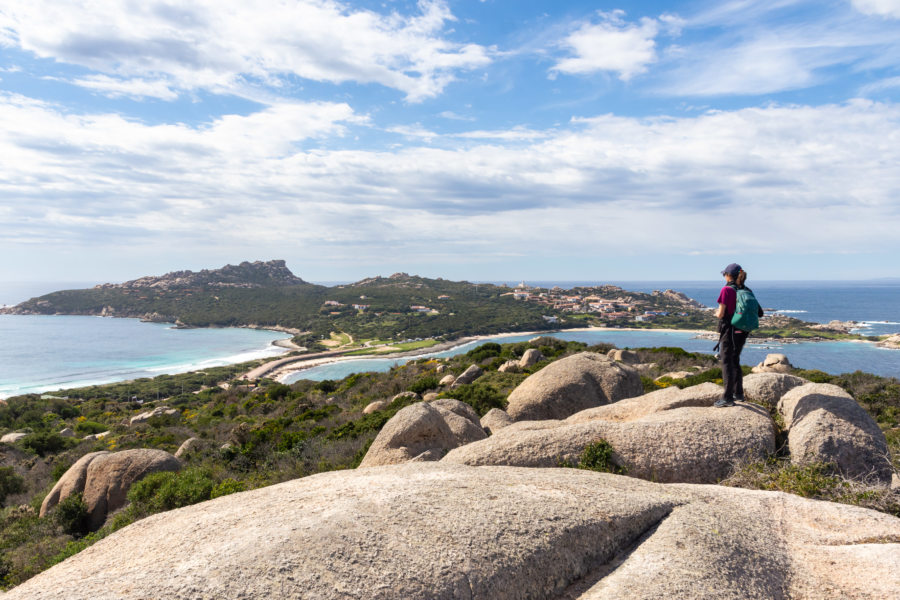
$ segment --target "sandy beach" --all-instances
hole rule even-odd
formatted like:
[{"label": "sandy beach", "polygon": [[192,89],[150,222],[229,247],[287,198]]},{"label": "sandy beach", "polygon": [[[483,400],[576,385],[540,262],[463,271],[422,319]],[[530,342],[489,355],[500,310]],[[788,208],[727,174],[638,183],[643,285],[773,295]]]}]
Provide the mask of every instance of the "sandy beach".
[{"label": "sandy beach", "polygon": [[288,377],[296,373],[319,365],[343,361],[371,358],[412,358],[450,350],[474,342],[483,340],[532,335],[536,337],[547,334],[565,332],[610,331],[630,330],[652,332],[675,332],[690,333],[698,335],[712,333],[715,340],[715,333],[704,330],[672,329],[668,328],[621,328],[599,327],[586,327],[582,328],[562,329],[546,331],[535,331],[513,332],[465,337],[450,341],[440,343],[434,346],[424,349],[392,353],[350,356],[335,354],[329,356],[311,355],[307,358],[302,356],[272,361],[253,370],[258,371],[268,366],[272,367],[264,372],[265,376],[281,382]]}]

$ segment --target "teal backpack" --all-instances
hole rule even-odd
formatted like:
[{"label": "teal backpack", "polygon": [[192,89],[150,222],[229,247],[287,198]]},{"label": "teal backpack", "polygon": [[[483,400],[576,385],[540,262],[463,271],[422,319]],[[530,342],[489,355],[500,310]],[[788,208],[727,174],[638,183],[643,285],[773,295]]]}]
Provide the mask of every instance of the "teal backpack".
[{"label": "teal backpack", "polygon": [[736,291],[737,295],[736,308],[731,321],[732,325],[737,329],[749,332],[759,328],[759,312],[760,306],[752,291],[748,288],[739,288],[732,286]]}]

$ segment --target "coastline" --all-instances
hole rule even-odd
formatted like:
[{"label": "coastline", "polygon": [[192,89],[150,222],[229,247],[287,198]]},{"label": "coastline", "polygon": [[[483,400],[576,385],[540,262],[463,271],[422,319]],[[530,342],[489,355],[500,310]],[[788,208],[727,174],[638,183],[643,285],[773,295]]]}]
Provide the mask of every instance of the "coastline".
[{"label": "coastline", "polygon": [[[327,357],[319,355],[311,355],[307,361],[302,356],[293,357],[290,361],[277,365],[272,364],[280,361],[272,361],[261,366],[271,365],[275,367],[265,372],[265,376],[283,383],[286,378],[294,374],[313,367],[325,364],[355,360],[362,360],[376,358],[412,358],[455,349],[473,342],[484,340],[532,335],[538,337],[547,334],[566,332],[612,331],[621,331],[626,330],[652,332],[669,332],[690,333],[698,335],[707,332],[703,330],[659,328],[623,328],[601,327],[574,328],[534,331],[513,332],[468,336],[441,343],[423,350],[415,350],[378,355],[374,354],[369,355],[344,356],[337,354]],[[241,377],[247,377],[251,372]]]}]

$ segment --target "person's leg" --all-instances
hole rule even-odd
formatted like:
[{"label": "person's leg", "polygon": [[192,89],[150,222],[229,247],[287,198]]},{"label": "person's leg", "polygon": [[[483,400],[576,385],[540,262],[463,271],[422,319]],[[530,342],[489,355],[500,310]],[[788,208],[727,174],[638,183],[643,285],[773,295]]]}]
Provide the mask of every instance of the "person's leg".
[{"label": "person's leg", "polygon": [[735,387],[737,382],[736,378],[735,365],[739,359],[736,352],[733,328],[729,328],[724,334],[721,339],[720,350],[720,357],[724,389],[723,400],[726,404],[734,401]]},{"label": "person's leg", "polygon": [[734,350],[733,373],[733,398],[737,400],[744,400],[743,383],[743,373],[740,364],[740,356],[749,334],[748,332],[739,332],[735,331],[733,341]]}]

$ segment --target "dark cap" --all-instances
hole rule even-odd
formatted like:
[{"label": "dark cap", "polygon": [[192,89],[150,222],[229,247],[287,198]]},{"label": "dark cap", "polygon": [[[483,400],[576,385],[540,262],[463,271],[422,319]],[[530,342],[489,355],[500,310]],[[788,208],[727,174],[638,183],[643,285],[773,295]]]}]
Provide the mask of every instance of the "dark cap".
[{"label": "dark cap", "polygon": [[736,277],[742,269],[740,265],[736,263],[731,263],[720,273],[723,275],[730,275]]}]

